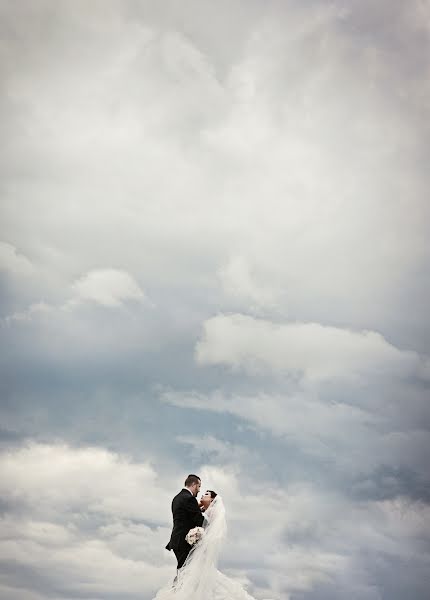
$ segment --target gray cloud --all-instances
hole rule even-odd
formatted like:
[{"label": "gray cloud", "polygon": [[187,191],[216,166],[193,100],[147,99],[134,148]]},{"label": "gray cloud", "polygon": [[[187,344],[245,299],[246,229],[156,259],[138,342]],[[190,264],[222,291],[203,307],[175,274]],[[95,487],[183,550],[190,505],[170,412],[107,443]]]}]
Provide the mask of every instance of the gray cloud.
[{"label": "gray cloud", "polygon": [[[222,570],[244,582],[257,599],[396,598],[428,596],[429,437],[428,358],[430,352],[428,210],[429,2],[301,1],[160,3],[110,0],[99,2],[37,0],[29,4],[1,3],[2,95],[0,107],[2,185],[0,251],[1,405],[2,531],[1,548],[2,594],[12,599],[71,598],[149,598],[172,575],[174,559],[163,551],[169,518],[169,502],[187,472],[196,471],[225,497],[229,516],[229,540],[222,556]],[[243,531],[252,532],[256,555]]]}]

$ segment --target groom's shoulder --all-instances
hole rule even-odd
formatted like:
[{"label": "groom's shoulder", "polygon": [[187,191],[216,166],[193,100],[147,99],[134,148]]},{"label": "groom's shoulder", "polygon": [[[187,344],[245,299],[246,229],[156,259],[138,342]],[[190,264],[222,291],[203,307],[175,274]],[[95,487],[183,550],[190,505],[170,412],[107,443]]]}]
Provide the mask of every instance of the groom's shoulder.
[{"label": "groom's shoulder", "polygon": [[187,496],[191,496],[187,490],[183,489],[177,493],[173,499],[174,500],[180,499],[182,498],[186,498]]}]

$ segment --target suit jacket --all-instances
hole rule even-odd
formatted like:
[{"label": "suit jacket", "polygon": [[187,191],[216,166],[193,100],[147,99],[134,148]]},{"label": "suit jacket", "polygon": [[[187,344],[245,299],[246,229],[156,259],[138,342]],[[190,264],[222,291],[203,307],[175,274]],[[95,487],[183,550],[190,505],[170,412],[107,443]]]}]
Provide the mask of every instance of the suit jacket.
[{"label": "suit jacket", "polygon": [[185,488],[174,497],[172,502],[173,528],[170,540],[165,549],[176,551],[175,553],[185,546],[190,548],[185,539],[188,532],[195,527],[202,526],[204,519],[203,515],[198,505],[197,499]]}]

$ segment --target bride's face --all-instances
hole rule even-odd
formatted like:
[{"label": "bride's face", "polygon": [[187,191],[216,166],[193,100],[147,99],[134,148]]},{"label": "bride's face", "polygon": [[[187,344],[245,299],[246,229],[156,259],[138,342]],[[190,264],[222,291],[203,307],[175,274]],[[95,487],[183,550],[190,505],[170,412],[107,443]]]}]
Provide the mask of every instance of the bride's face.
[{"label": "bride's face", "polygon": [[202,497],[202,501],[206,507],[211,503],[213,499],[212,498],[210,492],[205,492]]}]

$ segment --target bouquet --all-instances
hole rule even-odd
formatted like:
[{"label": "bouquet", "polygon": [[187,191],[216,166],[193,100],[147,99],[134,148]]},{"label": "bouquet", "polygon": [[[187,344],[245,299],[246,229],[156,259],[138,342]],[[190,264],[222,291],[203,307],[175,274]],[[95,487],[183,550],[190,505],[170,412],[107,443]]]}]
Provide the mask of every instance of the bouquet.
[{"label": "bouquet", "polygon": [[195,527],[188,532],[185,538],[188,544],[193,545],[195,544],[203,537],[204,533],[204,529],[201,527]]}]

